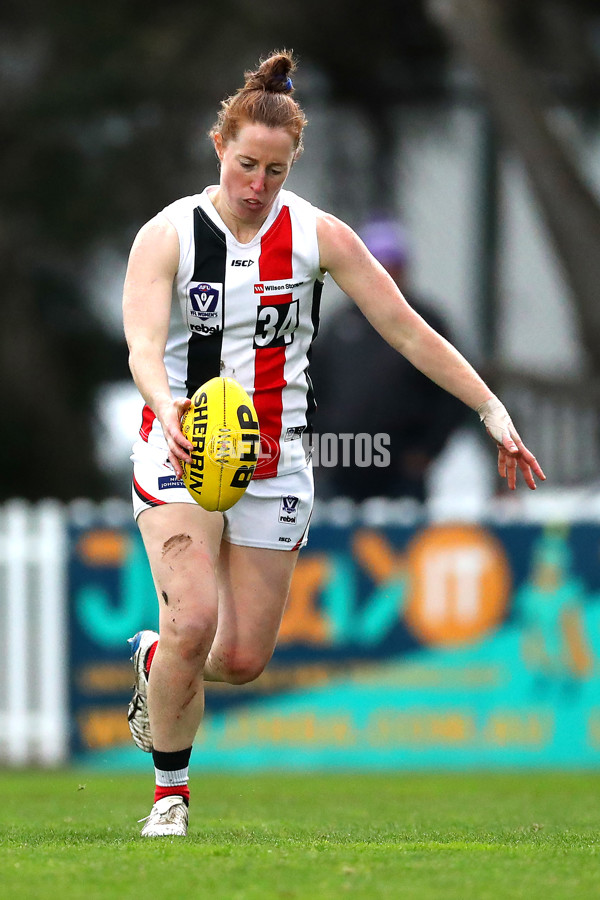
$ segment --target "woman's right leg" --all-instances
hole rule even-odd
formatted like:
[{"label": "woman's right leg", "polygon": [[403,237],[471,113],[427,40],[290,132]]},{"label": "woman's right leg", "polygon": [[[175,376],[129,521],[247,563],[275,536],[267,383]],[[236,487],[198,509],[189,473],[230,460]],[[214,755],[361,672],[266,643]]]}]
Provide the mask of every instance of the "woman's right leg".
[{"label": "woman's right leg", "polygon": [[151,665],[148,683],[148,708],[154,749],[165,754],[191,747],[202,719],[204,708],[203,667],[215,635],[218,611],[218,597],[215,571],[223,527],[222,514],[207,512],[198,506],[184,503],[171,503],[144,510],[137,519],[150,564],[157,592],[160,611],[159,622],[160,639]]}]

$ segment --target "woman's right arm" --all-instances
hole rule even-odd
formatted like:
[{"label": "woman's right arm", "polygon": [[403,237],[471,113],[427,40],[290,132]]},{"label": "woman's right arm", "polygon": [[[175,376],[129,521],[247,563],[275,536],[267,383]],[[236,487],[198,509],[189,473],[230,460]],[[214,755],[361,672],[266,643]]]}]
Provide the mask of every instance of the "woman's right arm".
[{"label": "woman's right arm", "polygon": [[175,228],[164,216],[158,215],[143,226],[134,241],[129,259],[123,294],[123,314],[125,334],[129,349],[129,364],[135,383],[146,402],[159,419],[169,447],[169,459],[178,477],[182,475],[181,460],[189,460],[190,445],[181,432],[180,425],[181,416],[190,403],[189,399],[172,399],[164,362],[164,353],[168,332],[174,279],[179,265],[179,240]]}]

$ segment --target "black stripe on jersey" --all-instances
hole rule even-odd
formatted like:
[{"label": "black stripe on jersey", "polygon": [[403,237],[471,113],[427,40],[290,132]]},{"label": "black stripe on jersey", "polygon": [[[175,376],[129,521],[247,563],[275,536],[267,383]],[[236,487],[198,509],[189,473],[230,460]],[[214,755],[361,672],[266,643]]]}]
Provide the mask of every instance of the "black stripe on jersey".
[{"label": "black stripe on jersey", "polygon": [[307,353],[308,366],[306,372],[307,388],[307,423],[305,449],[308,447],[312,451],[313,442],[312,442],[314,414],[317,406],[312,382],[309,372],[313,343],[318,334],[320,322],[320,308],[322,291],[324,282],[317,279],[314,284],[313,291],[311,313],[311,319],[313,327],[313,332],[310,346]]},{"label": "black stripe on jersey", "polygon": [[[225,235],[198,206],[194,211],[194,238],[195,252],[194,269],[192,279],[197,282],[203,282],[222,285],[221,304],[221,323],[225,322],[225,285],[227,249]],[[197,389],[208,380],[220,374],[220,369],[223,332],[222,328],[217,333],[208,336],[195,333],[191,334],[188,343],[188,355],[186,381],[187,396],[191,397]]]},{"label": "black stripe on jersey", "polygon": [[155,506],[165,505],[165,501],[158,500],[141,488],[134,476],[133,479],[133,488],[138,497],[147,505],[151,507],[157,507]]}]

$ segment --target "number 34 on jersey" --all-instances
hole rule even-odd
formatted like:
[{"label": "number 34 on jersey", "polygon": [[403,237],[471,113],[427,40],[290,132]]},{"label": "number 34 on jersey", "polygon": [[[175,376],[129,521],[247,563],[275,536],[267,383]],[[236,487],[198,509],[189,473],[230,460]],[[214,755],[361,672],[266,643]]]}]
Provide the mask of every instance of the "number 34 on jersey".
[{"label": "number 34 on jersey", "polygon": [[295,331],[299,323],[299,301],[297,299],[272,305],[262,305],[257,308],[257,316],[253,348],[278,347],[286,346],[292,343]]}]

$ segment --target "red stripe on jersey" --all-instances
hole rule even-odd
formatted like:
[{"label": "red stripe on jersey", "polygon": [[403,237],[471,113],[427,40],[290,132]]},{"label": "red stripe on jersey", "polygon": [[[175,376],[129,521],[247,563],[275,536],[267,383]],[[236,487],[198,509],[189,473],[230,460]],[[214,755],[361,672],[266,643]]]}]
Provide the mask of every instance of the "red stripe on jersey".
[{"label": "red stripe on jersey", "polygon": [[[282,427],[283,391],[287,383],[284,377],[286,346],[256,347],[254,390],[253,402],[258,416],[261,434],[261,460],[258,465],[254,478],[266,478],[276,476],[280,454],[280,440]],[[292,229],[289,207],[284,206],[274,223],[261,240],[261,251],[259,259],[259,281],[278,281],[292,278]],[[260,306],[275,306],[293,301],[291,293],[272,295],[264,292],[260,298]]]},{"label": "red stripe on jersey", "polygon": [[142,439],[146,442],[148,442],[150,432],[154,421],[156,417],[156,415],[148,405],[145,405],[143,409],[142,418],[142,424],[139,432]]}]

